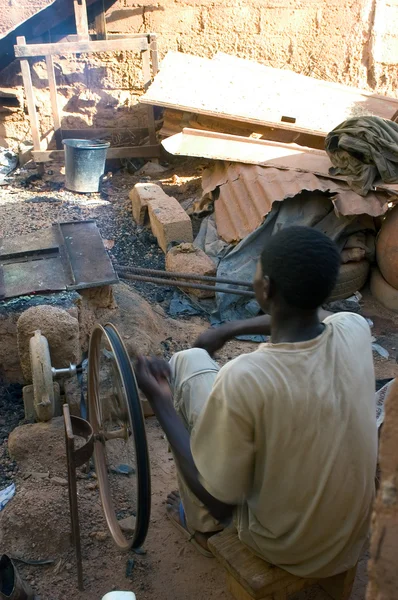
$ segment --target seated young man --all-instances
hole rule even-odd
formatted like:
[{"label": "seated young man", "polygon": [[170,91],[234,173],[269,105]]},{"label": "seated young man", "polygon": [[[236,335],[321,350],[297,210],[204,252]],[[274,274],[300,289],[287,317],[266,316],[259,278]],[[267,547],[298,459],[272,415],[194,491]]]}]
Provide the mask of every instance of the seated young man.
[{"label": "seated young man", "polygon": [[[176,354],[169,365],[163,361],[140,358],[137,367],[137,378],[164,430],[175,457],[180,491],[168,497],[168,514],[182,530],[189,533],[193,542],[205,553],[207,537],[220,529],[233,517],[240,540],[265,560],[299,576],[326,577],[345,571],[356,564],[367,535],[373,498],[377,453],[377,432],[375,410],[375,384],[370,331],[367,321],[357,314],[339,313],[321,321],[319,309],[335,287],[341,258],[335,244],[322,233],[305,227],[290,227],[272,236],[263,251],[254,282],[256,297],[265,315],[241,322],[226,324],[201,336],[193,349]],[[263,344],[254,352],[240,356],[220,369],[210,355],[235,336],[250,333],[270,334],[272,342]]]}]

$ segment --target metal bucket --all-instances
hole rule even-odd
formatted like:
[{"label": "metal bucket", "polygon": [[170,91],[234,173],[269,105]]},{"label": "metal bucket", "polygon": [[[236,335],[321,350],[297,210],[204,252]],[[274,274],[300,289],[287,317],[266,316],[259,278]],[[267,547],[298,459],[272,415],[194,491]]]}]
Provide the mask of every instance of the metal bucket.
[{"label": "metal bucket", "polygon": [[106,156],[110,143],[97,140],[71,139],[67,139],[63,141],[65,153],[65,162],[66,188],[72,191],[86,193],[99,191],[101,177],[104,173]]}]

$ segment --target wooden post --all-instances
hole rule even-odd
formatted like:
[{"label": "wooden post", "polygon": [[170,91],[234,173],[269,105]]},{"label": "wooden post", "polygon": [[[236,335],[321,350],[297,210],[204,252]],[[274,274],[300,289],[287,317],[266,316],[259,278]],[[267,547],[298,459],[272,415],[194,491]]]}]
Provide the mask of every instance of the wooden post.
[{"label": "wooden post", "polygon": [[150,34],[149,38],[151,55],[152,69],[153,76],[155,76],[158,72],[159,68],[158,55],[157,38],[156,34]]},{"label": "wooden post", "polygon": [[62,134],[61,123],[58,104],[57,97],[57,91],[53,58],[53,57],[48,55],[45,57],[47,69],[49,85],[50,95],[53,116],[54,126],[54,132],[56,143],[57,149],[62,149]]},{"label": "wooden post", "polygon": [[78,36],[80,40],[89,40],[88,25],[87,8],[86,4],[86,0],[74,0],[74,7],[76,27]]},{"label": "wooden post", "polygon": [[[144,79],[144,90],[146,91],[150,85],[152,80],[151,77],[150,58],[149,47],[148,45],[148,49],[141,52],[143,73]],[[153,106],[147,105],[148,128],[150,144],[157,144],[157,138],[155,124],[154,111]]]},{"label": "wooden post", "polygon": [[95,28],[97,35],[97,39],[100,40],[105,40],[107,39],[107,35],[106,22],[105,15],[104,0],[102,0],[102,6],[101,11],[95,18]]},{"label": "wooden post", "polygon": [[[39,151],[41,150],[39,122],[36,110],[35,100],[29,63],[27,59],[21,59],[20,62],[26,100],[32,135],[33,146],[35,151]],[[17,45],[25,45],[26,43],[25,37],[17,37]]]}]

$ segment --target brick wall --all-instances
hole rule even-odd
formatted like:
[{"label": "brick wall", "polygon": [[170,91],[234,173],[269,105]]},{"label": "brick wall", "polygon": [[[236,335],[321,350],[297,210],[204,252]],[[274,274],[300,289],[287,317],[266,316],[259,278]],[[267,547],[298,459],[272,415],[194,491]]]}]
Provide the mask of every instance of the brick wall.
[{"label": "brick wall", "polygon": [[[398,28],[398,0],[151,0],[118,0],[106,14],[109,33],[129,33],[154,32],[158,34],[159,51],[162,58],[169,49],[210,57],[219,51],[255,60],[274,67],[285,68],[324,79],[398,96]],[[129,128],[131,138],[136,137],[145,125],[145,110],[137,104],[142,82],[138,56],[127,51],[113,54],[82,56],[71,59],[55,57],[57,79],[60,84],[60,106],[63,112],[63,126],[69,128],[78,128],[84,126]],[[37,100],[41,116],[43,136],[51,127],[51,112],[43,62],[37,61],[33,67],[33,78],[37,85]],[[13,146],[26,137],[26,119],[22,111],[0,121],[0,145],[8,144]],[[1,85],[21,87],[21,80],[18,64],[14,64],[2,76]],[[24,8],[30,6],[30,0],[0,0],[0,3],[13,3]],[[32,6],[43,3],[47,0],[33,0]]]},{"label": "brick wall", "polygon": [[397,451],[398,445],[398,381],[395,386],[395,391],[392,390],[387,402],[385,420],[381,437],[380,454],[381,482],[375,505],[372,524],[371,559],[368,566],[369,576],[369,582],[366,600],[394,600],[398,593],[398,572],[396,567],[398,552],[398,455]]}]

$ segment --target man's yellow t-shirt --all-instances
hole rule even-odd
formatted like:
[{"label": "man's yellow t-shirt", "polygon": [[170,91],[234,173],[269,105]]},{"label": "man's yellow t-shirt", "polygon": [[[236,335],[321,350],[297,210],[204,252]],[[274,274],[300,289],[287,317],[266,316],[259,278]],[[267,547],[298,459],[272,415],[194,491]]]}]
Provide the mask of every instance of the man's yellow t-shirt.
[{"label": "man's yellow t-shirt", "polygon": [[220,370],[211,393],[192,433],[191,446],[194,460],[205,488],[218,500],[236,506],[235,519],[240,539],[265,560],[299,576],[327,577],[349,569],[356,564],[368,532],[370,512],[374,494],[374,482],[377,458],[377,435],[375,401],[375,383],[370,330],[366,320],[357,314],[341,313],[325,319],[325,330],[315,339],[301,343],[263,344],[255,352],[238,357]]}]

